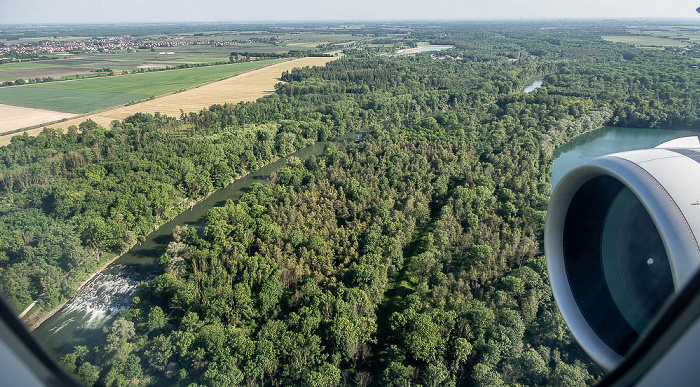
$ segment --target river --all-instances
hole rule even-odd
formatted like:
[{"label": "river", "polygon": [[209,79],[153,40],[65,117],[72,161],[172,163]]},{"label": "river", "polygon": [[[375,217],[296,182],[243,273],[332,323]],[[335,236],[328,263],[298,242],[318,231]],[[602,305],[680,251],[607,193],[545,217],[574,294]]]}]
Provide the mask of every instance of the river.
[{"label": "river", "polygon": [[541,79],[536,79],[538,80],[534,80],[533,83],[526,87],[523,91],[523,93],[528,94],[532,92],[543,85],[543,80]]},{"label": "river", "polygon": [[[317,143],[267,165],[237,180],[225,188],[214,192],[207,198],[181,213],[149,235],[140,245],[135,246],[83,286],[78,295],[34,330],[35,338],[49,350],[57,354],[71,353],[76,345],[92,346],[101,342],[103,337],[102,328],[121,310],[128,308],[133,294],[139,282],[150,280],[161,272],[157,262],[171,240],[172,231],[176,225],[202,226],[208,210],[217,206],[222,206],[228,199],[237,200],[253,183],[265,183],[267,176],[285,166],[289,157],[293,155],[303,160],[312,155],[319,155],[330,141]],[[334,141],[352,140],[361,136],[357,133],[350,133]]]},{"label": "river", "polygon": [[633,128],[603,127],[580,136],[557,148],[554,153],[555,160],[551,169],[550,184],[554,187],[567,171],[580,164],[596,157],[612,153],[640,149],[651,148],[671,139],[688,136],[697,136],[699,132],[687,131]]}]

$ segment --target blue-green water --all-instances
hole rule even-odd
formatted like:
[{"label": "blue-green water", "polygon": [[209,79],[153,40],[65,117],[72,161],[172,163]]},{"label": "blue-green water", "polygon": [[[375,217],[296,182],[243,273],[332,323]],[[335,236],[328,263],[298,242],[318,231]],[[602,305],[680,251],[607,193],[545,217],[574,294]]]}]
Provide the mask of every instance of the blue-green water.
[{"label": "blue-green water", "polygon": [[691,131],[648,129],[632,128],[604,127],[580,136],[556,149],[554,153],[555,160],[552,166],[550,183],[554,188],[564,174],[574,167],[593,158],[613,153],[632,150],[652,148],[662,143],[679,137],[696,136],[700,133]]},{"label": "blue-green water", "polygon": [[543,85],[543,80],[541,79],[536,79],[538,80],[534,80],[533,83],[526,87],[523,91],[523,93],[528,94],[534,91]]},{"label": "blue-green water", "polygon": [[421,46],[423,47],[418,47],[416,50],[419,52],[424,52],[439,51],[444,50],[449,48],[450,47],[432,46]]}]

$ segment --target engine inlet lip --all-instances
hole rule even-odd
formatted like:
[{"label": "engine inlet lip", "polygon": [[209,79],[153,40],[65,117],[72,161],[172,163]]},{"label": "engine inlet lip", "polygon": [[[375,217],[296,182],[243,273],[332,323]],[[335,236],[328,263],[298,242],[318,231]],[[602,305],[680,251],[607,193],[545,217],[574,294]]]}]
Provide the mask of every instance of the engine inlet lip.
[{"label": "engine inlet lip", "polygon": [[622,361],[622,357],[602,340],[589,324],[579,308],[571,289],[566,269],[563,240],[564,225],[568,208],[574,196],[585,183],[598,176],[610,176],[623,184],[635,194],[648,212],[658,230],[669,258],[676,292],[689,280],[697,266],[698,248],[697,243],[688,223],[672,197],[666,190],[652,175],[635,163],[623,157],[614,155],[601,157],[587,162],[573,169],[562,178],[554,191],[548,209],[545,230],[545,250],[547,257],[547,267],[555,299],[562,314],[574,336],[584,349],[595,361],[608,370],[612,370]]}]

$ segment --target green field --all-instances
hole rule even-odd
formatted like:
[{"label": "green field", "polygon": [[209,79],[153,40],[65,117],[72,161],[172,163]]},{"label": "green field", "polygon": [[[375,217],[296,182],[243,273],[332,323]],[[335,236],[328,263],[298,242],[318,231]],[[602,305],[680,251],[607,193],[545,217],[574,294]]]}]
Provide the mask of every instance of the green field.
[{"label": "green field", "polygon": [[[0,77],[10,80],[45,78],[61,79],[68,76],[84,75],[109,69],[118,74],[125,72],[137,72],[144,69],[166,69],[191,64],[208,64],[228,62],[229,56],[232,52],[259,53],[286,53],[291,50],[298,51],[314,50],[319,44],[330,43],[343,43],[367,40],[367,37],[352,36],[344,28],[342,33],[308,33],[300,33],[280,34],[278,30],[272,31],[208,31],[201,34],[166,34],[148,35],[151,42],[156,41],[167,42],[173,39],[186,39],[190,44],[184,45],[144,48],[98,52],[94,51],[73,53],[57,51],[44,55],[52,59],[6,64],[0,64]],[[19,43],[34,42],[38,40],[61,41],[75,40],[79,41],[89,39],[84,37],[71,37],[69,32],[65,38],[55,39],[50,37],[42,38],[20,38]]]},{"label": "green field", "polygon": [[684,25],[686,26],[656,26],[650,27],[640,26],[631,27],[627,30],[634,34],[641,34],[655,36],[672,39],[678,39],[690,42],[700,41],[700,27],[696,26]]},{"label": "green field", "polygon": [[5,70],[30,69],[39,68],[51,67],[53,65],[44,63],[37,61],[25,61],[27,62],[22,62],[8,63],[0,64],[0,71]]},{"label": "green field", "polygon": [[677,40],[654,36],[644,35],[621,35],[617,36],[603,36],[602,38],[609,41],[630,44],[638,46],[673,46],[678,47],[687,46],[688,44],[681,41]]},{"label": "green field", "polygon": [[145,51],[132,52],[100,53],[67,54],[55,59],[0,64],[0,77],[16,79],[28,79],[50,77],[57,79],[70,75],[81,74],[106,68],[111,69],[119,73],[123,71],[137,71],[148,68],[158,68],[175,67],[188,64],[209,64],[227,62],[231,49],[230,47],[183,46],[175,49],[175,54],[159,54],[159,52]]},{"label": "green field", "polygon": [[34,86],[24,86],[20,87],[10,87],[0,88],[0,103],[19,106],[46,109],[50,110],[73,113],[85,113],[110,107],[128,103],[132,101],[146,99],[150,97],[149,95],[130,93],[115,93],[83,90],[78,91],[55,89],[38,88]]},{"label": "green field", "polygon": [[73,113],[84,113],[103,109],[184,89],[204,83],[232,76],[247,71],[282,61],[283,60],[269,60],[175,70],[59,82],[0,88],[0,103],[12,105],[45,109]]}]

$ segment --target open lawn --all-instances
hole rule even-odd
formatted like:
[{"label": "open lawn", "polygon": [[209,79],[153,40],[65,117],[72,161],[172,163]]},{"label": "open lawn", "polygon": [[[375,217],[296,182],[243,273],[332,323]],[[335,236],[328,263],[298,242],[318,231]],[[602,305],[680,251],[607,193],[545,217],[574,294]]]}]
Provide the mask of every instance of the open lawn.
[{"label": "open lawn", "polygon": [[450,45],[431,45],[426,43],[424,44],[419,43],[417,47],[398,50],[396,53],[398,55],[408,55],[420,53],[424,52],[439,51],[454,48],[454,46]]},{"label": "open lawn", "polygon": [[261,61],[145,73],[69,81],[0,88],[0,103],[73,113],[86,113],[181,90],[200,84],[232,76],[243,72],[279,62],[280,60]]},{"label": "open lawn", "polygon": [[621,35],[619,36],[602,36],[603,39],[608,41],[631,44],[638,46],[672,46],[679,47],[686,46],[689,44],[677,40],[653,36],[643,35]]},{"label": "open lawn", "polygon": [[[138,112],[154,113],[158,112],[172,116],[179,117],[181,108],[184,112],[196,112],[213,104],[234,103],[245,101],[252,101],[274,92],[274,85],[279,82],[279,78],[282,72],[290,70],[295,67],[314,66],[321,66],[336,58],[324,57],[307,57],[275,64],[264,68],[252,71],[230,78],[199,87],[180,93],[165,96],[134,105],[121,107],[106,111],[50,125],[51,127],[65,129],[71,125],[78,125],[87,119],[91,119],[104,127],[109,128],[112,120],[121,120]],[[0,137],[0,146],[8,144],[11,136],[7,135]],[[30,135],[36,135],[43,129],[39,128],[26,131]]]}]

